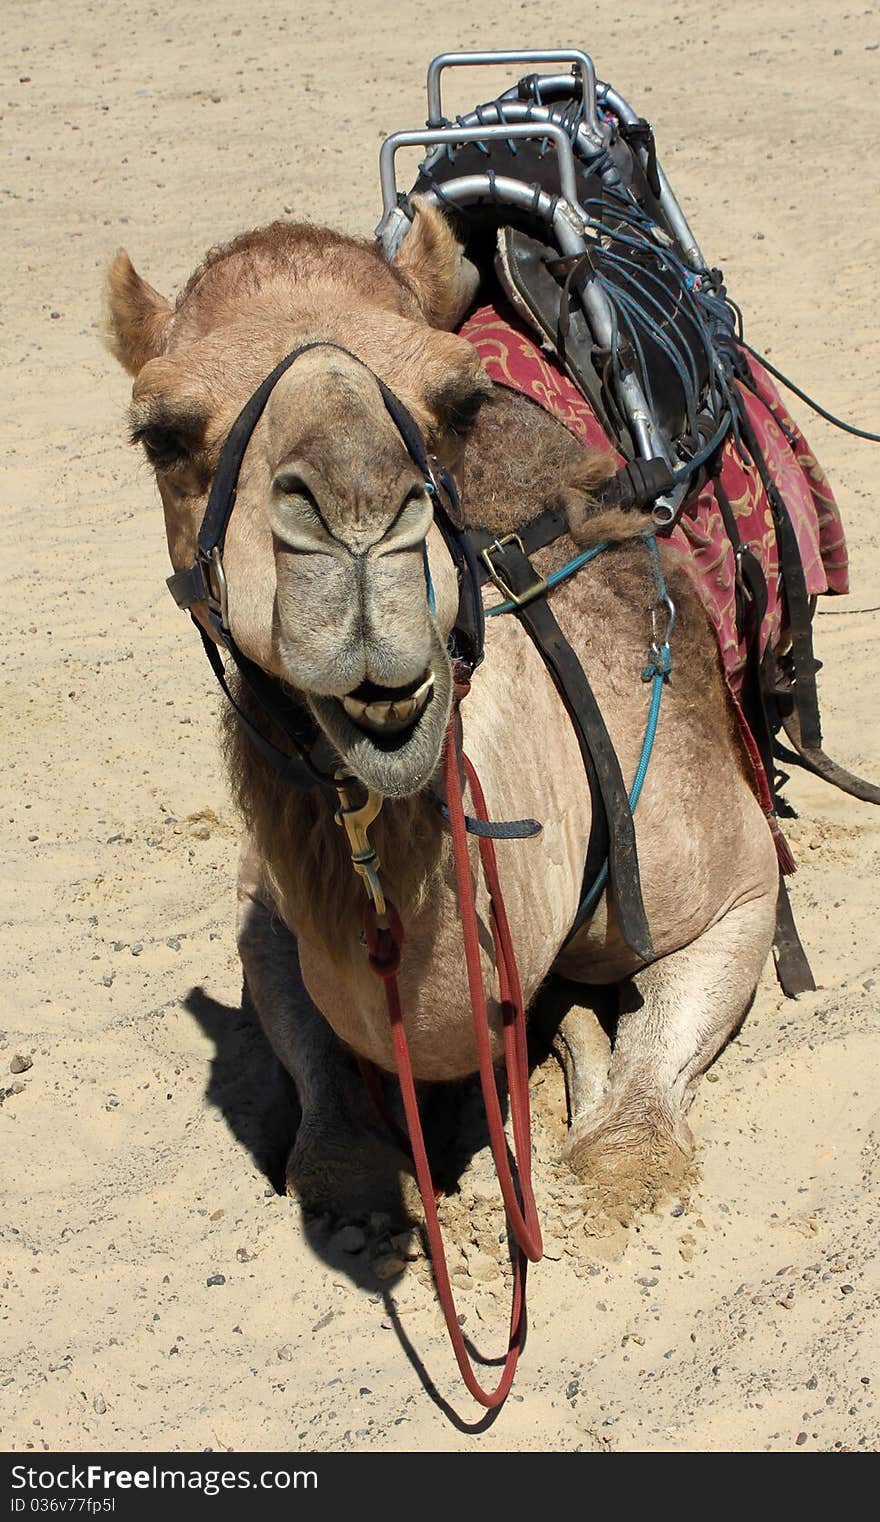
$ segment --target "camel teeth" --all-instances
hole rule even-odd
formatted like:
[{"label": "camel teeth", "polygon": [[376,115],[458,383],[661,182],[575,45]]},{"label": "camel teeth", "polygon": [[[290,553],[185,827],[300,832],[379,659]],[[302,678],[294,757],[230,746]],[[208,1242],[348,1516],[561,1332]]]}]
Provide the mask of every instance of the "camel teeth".
[{"label": "camel teeth", "polygon": [[345,711],[357,724],[378,732],[396,732],[408,727],[425,706],[434,684],[434,676],[432,672],[411,696],[402,699],[367,703],[351,695],[343,696],[342,703]]},{"label": "camel teeth", "polygon": [[414,696],[408,699],[396,701],[390,705],[390,714],[393,718],[402,722],[408,721],[419,707]]},{"label": "camel teeth", "polygon": [[424,705],[434,685],[434,674],[429,672],[429,675],[412,696],[411,701],[415,703],[420,710]]},{"label": "camel teeth", "polygon": [[363,702],[347,694],[342,700],[344,708],[351,718],[358,722],[364,718],[367,705]]}]

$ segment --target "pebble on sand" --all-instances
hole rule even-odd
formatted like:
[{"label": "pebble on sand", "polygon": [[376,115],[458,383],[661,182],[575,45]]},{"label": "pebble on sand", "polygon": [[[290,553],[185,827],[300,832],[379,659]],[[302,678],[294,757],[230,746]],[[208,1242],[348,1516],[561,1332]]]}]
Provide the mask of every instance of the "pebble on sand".
[{"label": "pebble on sand", "polygon": [[366,1235],[362,1228],[352,1224],[343,1227],[332,1236],[329,1244],[332,1249],[349,1254],[355,1254],[361,1252],[366,1245]]},{"label": "pebble on sand", "polygon": [[33,1061],[32,1057],[26,1054],[15,1053],[10,1063],[10,1072],[16,1074],[24,1072],[30,1069],[33,1065]]},{"label": "pebble on sand", "polygon": [[498,1277],[500,1270],[497,1261],[488,1254],[480,1251],[469,1254],[467,1261],[467,1271],[470,1278],[480,1282],[484,1282]]},{"label": "pebble on sand", "polygon": [[404,1271],[406,1264],[403,1259],[395,1255],[389,1255],[375,1259],[372,1266],[375,1275],[379,1280],[384,1281],[396,1277]]},{"label": "pebble on sand", "polygon": [[95,1413],[99,1415],[105,1414],[107,1409],[106,1403],[103,1395],[99,1392],[94,1397],[92,1402]]},{"label": "pebble on sand", "polygon": [[208,1287],[219,1286],[224,1285],[226,1282],[225,1276],[220,1273],[215,1273],[207,1278],[206,1283]]}]

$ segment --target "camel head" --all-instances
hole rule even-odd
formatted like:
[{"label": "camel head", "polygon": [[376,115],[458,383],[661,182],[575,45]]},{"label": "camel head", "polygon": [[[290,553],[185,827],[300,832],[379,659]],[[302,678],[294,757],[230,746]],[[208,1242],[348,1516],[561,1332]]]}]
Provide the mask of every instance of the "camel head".
[{"label": "camel head", "polygon": [[[474,293],[471,273],[442,215],[421,207],[396,264],[388,265],[374,246],[309,226],[273,224],[210,253],[173,307],[139,276],[124,253],[118,255],[109,276],[109,345],[135,379],[130,417],[133,440],[143,448],[157,478],[174,569],[191,566],[207,496],[225,437],[245,402],[285,354],[317,338],[342,347],[315,347],[299,357],[277,383],[246,451],[223,553],[231,629],[238,646],[306,706],[349,770],[385,796],[405,796],[426,785],[438,763],[450,706],[451,675],[446,643],[459,603],[455,574],[433,521],[431,496],[381,398],[377,376],[412,412],[431,452],[454,470],[470,427],[491,386],[470,345],[435,324],[453,322]],[[430,562],[437,611],[430,611],[424,555]]]}]

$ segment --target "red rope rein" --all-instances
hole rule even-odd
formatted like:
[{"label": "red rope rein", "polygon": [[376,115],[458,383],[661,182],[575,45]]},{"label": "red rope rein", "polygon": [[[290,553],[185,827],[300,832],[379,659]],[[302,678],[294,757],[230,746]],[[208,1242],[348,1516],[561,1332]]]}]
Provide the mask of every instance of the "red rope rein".
[{"label": "red rope rein", "polygon": [[[370,965],[383,984],[413,1163],[424,1210],[426,1229],[437,1291],[456,1361],[468,1392],[489,1410],[501,1405],[510,1391],[525,1333],[525,1292],[528,1261],[538,1262],[542,1255],[542,1242],[532,1186],[528,1054],[523,1000],[492,839],[479,836],[479,853],[490,899],[490,919],[498,975],[505,1063],[513,1134],[516,1178],[511,1167],[492,1057],[488,1010],[480,957],[479,927],[469,853],[457,743],[457,708],[468,687],[457,683],[455,705],[445,740],[444,771],[477,1057],[491,1147],[509,1229],[516,1245],[508,1345],[500,1380],[492,1391],[485,1390],[476,1377],[457,1316],[438,1214],[437,1199],[424,1141],[397,980],[404,940],[403,926],[393,905],[387,904],[387,926],[379,927],[373,903],[366,905],[365,922]],[[488,820],[484,795],[471,761],[461,755],[477,818]]]}]

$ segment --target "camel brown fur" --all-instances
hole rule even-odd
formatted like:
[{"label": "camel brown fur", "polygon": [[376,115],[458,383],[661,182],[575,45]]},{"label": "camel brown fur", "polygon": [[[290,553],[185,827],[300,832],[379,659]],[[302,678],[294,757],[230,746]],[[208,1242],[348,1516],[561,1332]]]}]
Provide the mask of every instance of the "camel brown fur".
[{"label": "camel brown fur", "polygon": [[[459,1079],[475,1070],[475,1052],[448,835],[427,790],[435,787],[452,692],[446,639],[457,614],[457,580],[421,480],[362,361],[411,408],[433,449],[459,473],[467,519],[505,532],[552,501],[566,507],[573,537],[542,553],[543,570],[609,533],[619,542],[553,593],[553,611],[589,673],[628,782],[634,775],[645,729],[650,686],[641,680],[657,597],[637,519],[596,514],[593,495],[610,462],[587,457],[563,427],[524,399],[493,392],[470,344],[430,323],[454,321],[474,294],[473,275],[439,213],[421,209],[395,266],[384,263],[374,247],[313,228],[276,224],[211,253],[171,309],[119,256],[109,283],[114,351],[135,376],[131,427],[155,465],[174,568],[189,566],[221,442],[244,402],[285,353],[317,337],[345,347],[310,350],[278,382],[249,446],[224,551],[232,628],[239,646],[305,705],[348,769],[387,800],[373,830],[385,886],[407,929],[400,987],[415,1074],[425,1080]],[[685,571],[665,567],[678,612],[672,674],[636,823],[642,885],[657,960],[645,967],[624,944],[608,896],[568,946],[565,942],[579,899],[590,821],[589,794],[573,729],[539,656],[516,619],[489,620],[485,658],[462,709],[464,744],[483,782],[492,817],[542,820],[541,837],[499,845],[501,872],[525,996],[530,1005],[551,973],[585,990],[565,1014],[558,1033],[571,1105],[568,1157],[588,1176],[658,1177],[679,1167],[692,1146],[686,1115],[696,1081],[742,1018],[771,945],[778,878],[775,848],[749,784],[711,630]],[[369,970],[360,936],[363,898],[327,793],[287,791],[228,715],[225,752],[246,828],[240,876],[239,944],[248,988],[270,1042],[297,1085],[303,1118],[288,1166],[289,1186],[313,1204],[368,1209],[374,1171],[401,1161],[370,1124],[347,1049],[390,1070],[392,1058],[382,989]],[[345,708],[358,691],[407,693],[424,680],[434,684],[414,723],[389,746]],[[587,1007],[590,984],[619,985],[620,1008],[613,1048]],[[486,984],[495,987],[487,897],[472,844]],[[429,612],[422,559],[426,542],[437,613]],[[500,1052],[499,1005],[491,1001],[495,1054]]]}]

